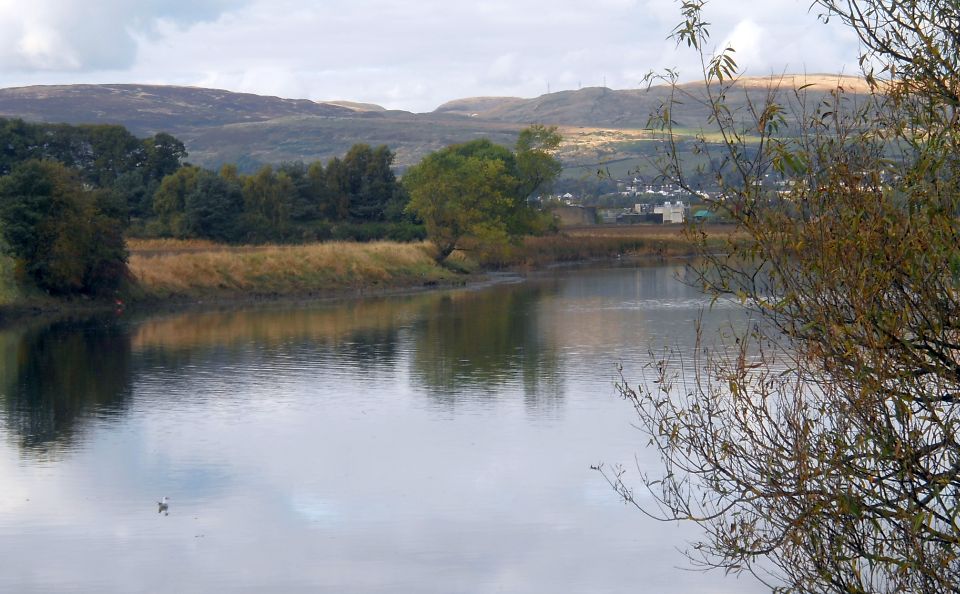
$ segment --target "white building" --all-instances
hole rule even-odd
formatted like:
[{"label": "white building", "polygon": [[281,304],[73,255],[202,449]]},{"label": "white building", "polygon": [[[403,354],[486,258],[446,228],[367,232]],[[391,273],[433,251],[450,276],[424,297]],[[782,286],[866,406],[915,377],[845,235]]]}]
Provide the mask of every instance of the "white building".
[{"label": "white building", "polygon": [[662,214],[664,224],[671,223],[683,223],[685,220],[685,214],[686,208],[681,201],[674,203],[667,201],[661,206],[654,207],[653,214]]}]

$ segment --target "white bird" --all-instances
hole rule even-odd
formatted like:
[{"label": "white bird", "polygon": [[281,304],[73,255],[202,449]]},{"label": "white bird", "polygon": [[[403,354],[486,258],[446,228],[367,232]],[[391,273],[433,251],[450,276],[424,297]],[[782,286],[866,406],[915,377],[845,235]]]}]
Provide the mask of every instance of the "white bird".
[{"label": "white bird", "polygon": [[164,513],[164,515],[169,515],[168,508],[169,510],[169,498],[165,496],[158,502],[158,513]]}]

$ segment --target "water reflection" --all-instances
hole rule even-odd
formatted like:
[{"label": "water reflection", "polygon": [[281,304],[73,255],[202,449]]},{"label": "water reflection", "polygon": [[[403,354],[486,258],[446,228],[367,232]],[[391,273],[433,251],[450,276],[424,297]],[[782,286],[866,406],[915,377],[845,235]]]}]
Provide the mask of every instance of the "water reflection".
[{"label": "water reflection", "polygon": [[4,338],[7,354],[0,380],[6,425],[9,432],[25,451],[44,452],[69,447],[86,419],[117,417],[127,408],[131,393],[131,351],[130,338],[122,325],[107,316],[83,321],[60,321],[47,325],[18,332],[9,330]]},{"label": "water reflection", "polygon": [[505,385],[520,381],[526,405],[531,409],[553,409],[559,407],[563,397],[562,382],[560,378],[558,351],[543,332],[539,311],[540,302],[557,292],[557,284],[540,283],[521,287],[509,286],[474,292],[466,291],[445,295],[433,308],[431,315],[424,315],[416,326],[411,371],[413,382],[437,402],[451,408],[462,398],[497,395]]},{"label": "water reflection", "polygon": [[[324,305],[197,311],[120,320],[107,316],[85,321],[59,321],[50,325],[0,333],[0,353],[5,363],[0,379],[7,425],[21,447],[28,450],[74,441],[86,416],[114,417],[126,409],[134,380],[145,386],[165,386],[163,406],[200,397],[231,398],[249,385],[259,385],[269,394],[272,380],[293,381],[293,385],[322,384],[336,394],[338,382],[347,377],[377,383],[401,381],[445,410],[455,410],[459,404],[520,397],[527,412],[554,416],[562,410],[570,369],[602,375],[613,371],[616,361],[643,360],[655,340],[673,341],[676,329],[690,327],[705,299],[675,280],[683,267],[654,267],[632,270],[587,271],[566,277],[542,278],[522,284]],[[198,377],[206,378],[203,391],[195,385]]]},{"label": "water reflection", "polygon": [[410,386],[444,409],[454,410],[461,401],[494,401],[499,397],[521,396],[529,413],[556,415],[563,407],[567,366],[609,371],[635,345],[648,345],[651,333],[687,325],[696,314],[699,301],[691,301],[691,290],[674,279],[682,268],[659,267],[631,271],[591,271],[565,278],[544,278],[522,284],[329,305],[198,311],[120,321],[107,316],[85,321],[60,321],[44,326],[0,333],[0,354],[6,363],[0,376],[7,426],[23,449],[42,449],[51,444],[69,445],[88,416],[108,417],[121,414],[130,399],[132,378],[167,387],[164,406],[194,395],[197,376],[217,379],[211,394],[226,398],[248,382],[269,383],[263,374],[299,373],[315,383],[321,374],[334,384],[339,374],[376,380],[408,373]]},{"label": "water reflection", "polygon": [[[701,305],[698,295],[672,281],[675,269],[580,271],[513,285],[338,304],[283,305],[65,323],[0,332],[0,415],[0,554],[11,570],[0,573],[0,591],[113,592],[147,591],[422,592],[629,592],[640,582],[653,592],[743,592],[743,583],[717,588],[714,578],[672,570],[683,536],[674,525],[652,524],[625,507],[589,467],[598,461],[646,463],[626,405],[613,394],[612,378],[617,361],[644,362],[651,345],[678,341]],[[30,454],[62,447],[59,456],[40,459]]]},{"label": "water reflection", "polygon": [[259,356],[268,357],[289,356],[291,352],[305,349],[312,350],[316,356],[338,355],[357,363],[393,363],[397,356],[398,328],[402,326],[407,318],[419,309],[418,303],[434,300],[436,296],[423,295],[403,301],[372,300],[331,306],[271,307],[258,309],[190,312],[141,320],[135,326],[132,339],[133,349],[151,359],[151,363],[176,368],[205,362],[216,353],[227,358],[250,352],[253,347]]},{"label": "water reflection", "polygon": [[505,384],[520,383],[525,403],[530,410],[555,410],[562,401],[562,381],[558,369],[558,352],[545,331],[538,304],[558,291],[556,283],[539,283],[529,286],[504,286],[482,291],[461,291],[303,308],[197,312],[147,319],[135,325],[132,342],[139,366],[156,371],[176,372],[187,367],[224,370],[268,365],[274,367],[288,361],[316,369],[350,371],[375,378],[395,374],[399,368],[408,365],[413,386],[447,408],[460,399],[495,395]]}]

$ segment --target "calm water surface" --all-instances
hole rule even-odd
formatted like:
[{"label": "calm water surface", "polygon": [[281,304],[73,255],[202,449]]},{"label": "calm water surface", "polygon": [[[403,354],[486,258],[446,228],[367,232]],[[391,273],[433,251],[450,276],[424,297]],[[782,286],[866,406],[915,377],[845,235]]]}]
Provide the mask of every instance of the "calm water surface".
[{"label": "calm water surface", "polygon": [[[653,522],[620,502],[590,464],[626,462],[657,468],[641,434],[631,427],[631,408],[615,393],[616,363],[637,376],[650,351],[667,345],[691,348],[694,321],[709,301],[675,279],[682,266],[581,271],[486,288],[344,303],[131,317],[126,315],[9,329],[0,333],[0,592],[530,592],[760,592],[753,582],[689,571],[676,549],[695,534],[690,527]],[[737,310],[720,305],[707,314],[712,321],[738,316]],[[170,497],[169,515],[158,514],[156,500]]]}]

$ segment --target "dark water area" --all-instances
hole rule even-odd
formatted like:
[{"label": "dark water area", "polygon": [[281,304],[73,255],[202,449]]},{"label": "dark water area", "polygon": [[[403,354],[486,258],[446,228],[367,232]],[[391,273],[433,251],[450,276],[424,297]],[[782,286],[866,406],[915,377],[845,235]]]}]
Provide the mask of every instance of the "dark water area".
[{"label": "dark water area", "polygon": [[[690,526],[655,522],[623,504],[590,465],[602,462],[656,470],[657,462],[614,388],[620,362],[628,378],[639,377],[652,349],[693,349],[694,324],[710,300],[682,282],[683,266],[572,271],[483,288],[338,303],[91,318],[0,330],[0,586],[1,592],[731,592],[762,591],[751,582],[691,570],[677,550],[697,534]],[[703,315],[711,326],[741,315],[736,308],[720,303]],[[168,513],[158,513],[158,499],[169,496]]]}]

